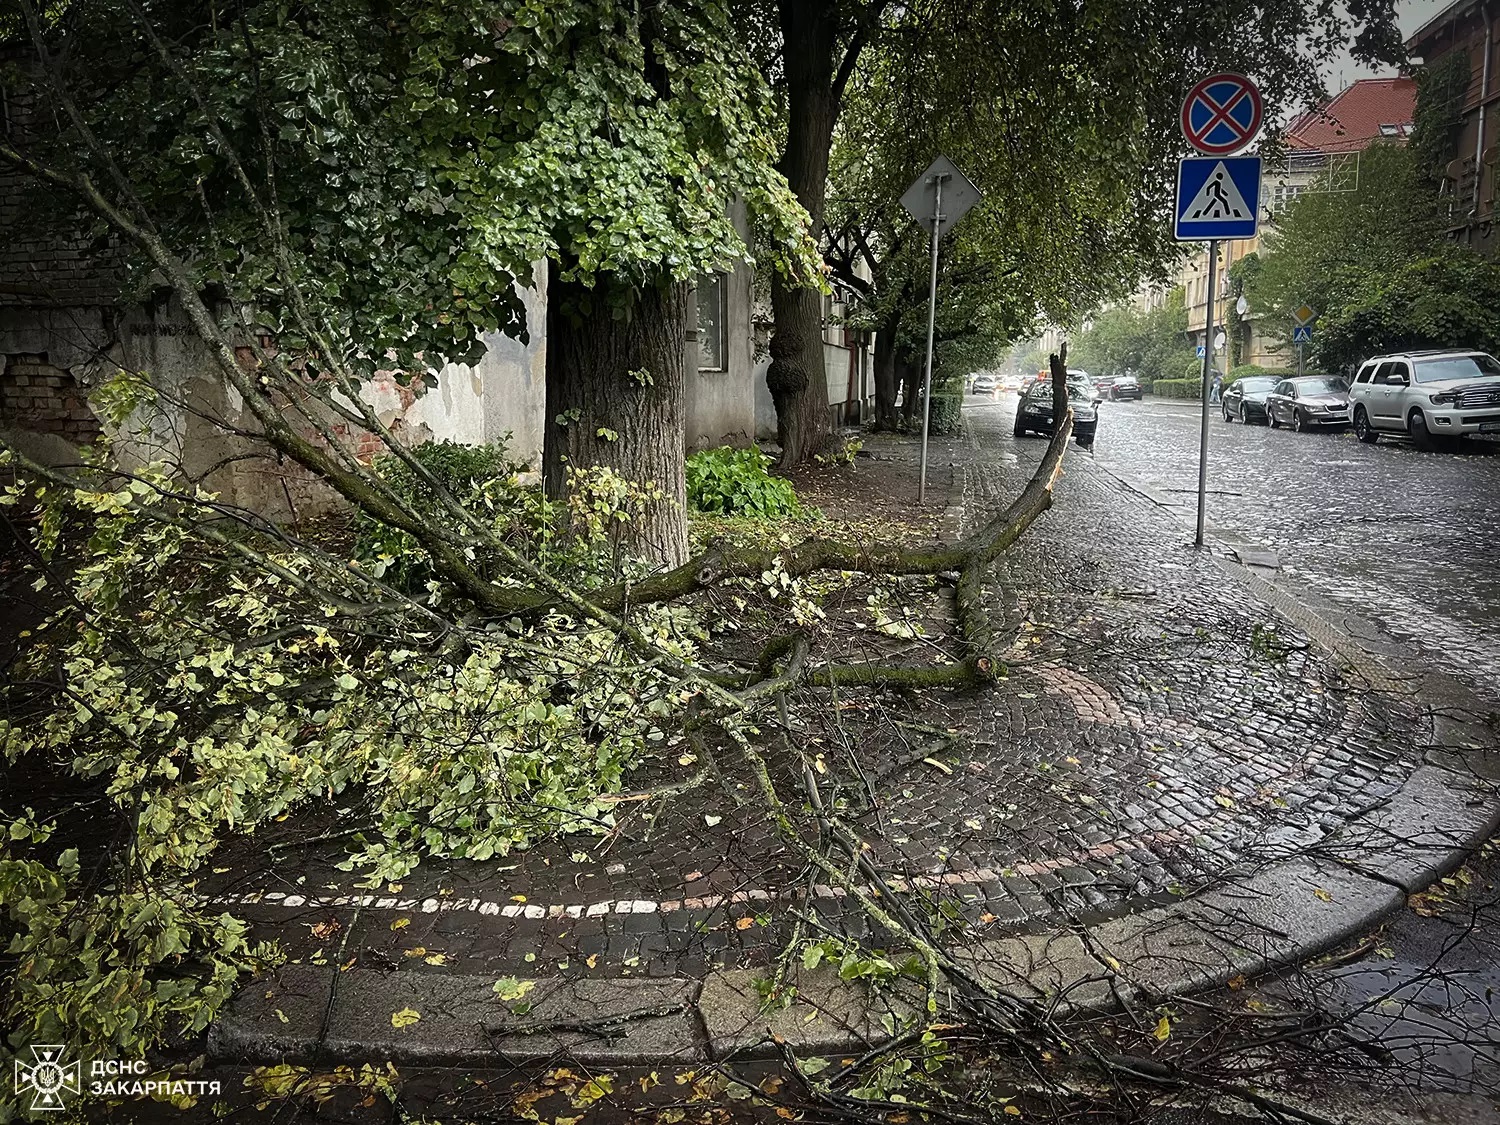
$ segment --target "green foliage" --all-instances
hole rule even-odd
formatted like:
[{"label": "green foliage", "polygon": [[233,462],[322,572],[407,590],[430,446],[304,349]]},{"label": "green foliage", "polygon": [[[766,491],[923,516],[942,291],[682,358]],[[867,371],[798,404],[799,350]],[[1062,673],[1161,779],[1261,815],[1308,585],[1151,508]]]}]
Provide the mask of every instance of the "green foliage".
[{"label": "green foliage", "polygon": [[1470,347],[1491,350],[1500,343],[1500,309],[1494,298],[1500,291],[1500,267],[1445,238],[1434,205],[1433,188],[1417,150],[1377,143],[1362,154],[1358,189],[1352,192],[1303,194],[1283,217],[1257,275],[1247,279],[1247,293],[1265,325],[1276,326],[1289,349],[1293,310],[1305,301],[1321,314],[1308,351],[1310,365],[1331,372],[1347,372],[1371,355],[1395,349],[1419,347]]},{"label": "green foliage", "polygon": [[[104,0],[49,24],[52,55],[91,126],[199,290],[217,288],[273,331],[282,350],[303,353],[314,371],[340,361],[365,376],[380,366],[413,380],[447,360],[473,361],[487,329],[526,333],[518,285],[531,282],[533,263],[549,259],[557,276],[589,286],[613,277],[609,300],[627,300],[632,286],[664,274],[683,281],[750,257],[729,211],[741,199],[761,233],[767,265],[815,277],[818,265],[802,210],[777,170],[774,108],[760,71],[739,41],[723,0],[636,6],[605,0],[483,0],[460,7],[432,0],[392,7],[363,0],[337,0],[302,9],[264,0],[223,12],[152,1]],[[42,155],[62,167],[88,170],[108,194],[117,183],[79,131],[66,127]],[[69,121],[47,85],[37,84],[38,119]],[[152,285],[149,263],[131,257],[141,287]]]},{"label": "green foliage", "polygon": [[[1264,367],[1253,365],[1240,365],[1231,368],[1223,380],[1222,386],[1227,387],[1241,378],[1252,377],[1265,377],[1290,378],[1296,376],[1296,368],[1278,367]],[[1316,372],[1307,372],[1311,374]]]},{"label": "green foliage", "polygon": [[961,425],[963,396],[961,392],[939,392],[935,390],[932,396],[929,424],[930,432],[934,434],[949,434],[958,432]]},{"label": "green foliage", "polygon": [[1457,155],[1457,142],[1462,130],[1464,101],[1471,78],[1471,65],[1468,52],[1453,51],[1434,62],[1420,67],[1415,74],[1418,90],[1412,130],[1408,143],[1419,174],[1435,185],[1447,164]]},{"label": "green foliage", "polygon": [[1198,399],[1201,394],[1202,385],[1201,379],[1196,377],[1191,379],[1159,379],[1154,381],[1153,388],[1153,393],[1164,398],[1187,399]]},{"label": "green foliage", "polygon": [[721,447],[694,453],[687,460],[686,472],[687,494],[690,506],[701,512],[772,519],[802,516],[802,508],[791,482],[768,473],[771,459],[756,448]]},{"label": "green foliage", "polygon": [[[0,987],[0,1010],[13,1050],[30,1043],[64,1043],[78,1051],[132,1058],[165,1037],[201,1033],[231,995],[241,972],[278,959],[270,945],[247,943],[245,924],[229,916],[205,912],[188,894],[155,884],[122,887],[83,877],[76,848],[53,854],[46,847],[56,825],[37,823],[29,813],[13,820],[0,819],[0,936],[10,969]],[[0,1096],[0,1119],[6,1114],[7,1094]]]},{"label": "green foliage", "polygon": [[1145,383],[1180,377],[1184,362],[1193,355],[1185,337],[1187,319],[1182,289],[1173,289],[1161,306],[1144,313],[1129,307],[1109,308],[1095,317],[1088,327],[1074,336],[1070,346],[1069,363],[1100,374],[1111,374],[1133,371]]}]

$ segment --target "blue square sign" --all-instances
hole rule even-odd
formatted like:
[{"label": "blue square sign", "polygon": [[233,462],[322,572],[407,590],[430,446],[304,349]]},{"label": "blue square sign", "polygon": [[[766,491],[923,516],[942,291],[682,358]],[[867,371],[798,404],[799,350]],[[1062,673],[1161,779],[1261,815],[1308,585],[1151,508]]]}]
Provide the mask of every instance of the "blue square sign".
[{"label": "blue square sign", "polygon": [[1261,158],[1257,156],[1188,158],[1180,161],[1177,183],[1174,236],[1177,241],[1251,238],[1256,234],[1261,175]]},{"label": "blue square sign", "polygon": [[1313,330],[1311,325],[1299,325],[1293,327],[1293,342],[1298,343],[1302,343],[1310,341]]}]

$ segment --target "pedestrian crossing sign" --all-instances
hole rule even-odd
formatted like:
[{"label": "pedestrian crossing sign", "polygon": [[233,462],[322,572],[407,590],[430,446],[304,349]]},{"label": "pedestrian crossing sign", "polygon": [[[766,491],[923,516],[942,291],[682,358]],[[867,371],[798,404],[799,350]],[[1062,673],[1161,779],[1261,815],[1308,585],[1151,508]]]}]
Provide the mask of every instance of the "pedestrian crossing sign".
[{"label": "pedestrian crossing sign", "polygon": [[1262,159],[1258,156],[1187,158],[1180,161],[1177,182],[1174,235],[1176,241],[1199,241],[1213,239],[1246,239],[1256,235]]}]

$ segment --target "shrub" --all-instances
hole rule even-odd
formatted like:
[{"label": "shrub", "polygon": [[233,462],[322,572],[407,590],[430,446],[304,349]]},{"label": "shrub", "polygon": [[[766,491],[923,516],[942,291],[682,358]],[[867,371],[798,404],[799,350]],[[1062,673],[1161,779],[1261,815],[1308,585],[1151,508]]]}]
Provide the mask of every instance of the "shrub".
[{"label": "shrub", "polygon": [[948,393],[933,391],[929,421],[929,432],[933,434],[945,434],[957,432],[961,423],[963,393]]},{"label": "shrub", "polygon": [[707,513],[765,518],[795,517],[802,514],[802,507],[790,482],[773,476],[767,471],[771,459],[758,449],[722,447],[692,454],[687,460],[686,471],[687,497],[691,508]]},{"label": "shrub", "polygon": [[1197,399],[1201,393],[1201,381],[1198,377],[1191,379],[1157,379],[1153,385],[1153,393],[1161,397],[1179,399]]}]

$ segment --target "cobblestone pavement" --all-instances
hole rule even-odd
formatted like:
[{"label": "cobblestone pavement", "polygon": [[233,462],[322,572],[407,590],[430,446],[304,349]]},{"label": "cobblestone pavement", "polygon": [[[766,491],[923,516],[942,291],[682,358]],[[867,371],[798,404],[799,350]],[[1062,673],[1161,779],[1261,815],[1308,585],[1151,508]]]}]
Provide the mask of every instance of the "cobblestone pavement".
[{"label": "cobblestone pavement", "polygon": [[[860,711],[885,705],[856,697],[806,714],[808,744],[836,747],[841,724],[875,808],[854,819],[894,887],[946,920],[948,931],[994,936],[1112,915],[1183,894],[1319,836],[1394,791],[1415,766],[1426,730],[1411,702],[1351,689],[1331,660],[1245,594],[1230,589],[1212,560],[1184,545],[1180,525],[1074,449],[1051,511],[1003,560],[995,575],[995,608],[1014,635],[1009,678],[991,690],[930,698],[921,722],[954,731],[957,739],[941,753],[860,723]],[[624,817],[614,837],[552,841],[495,863],[427,863],[399,886],[364,889],[337,867],[339,841],[292,848],[293,838],[340,830],[336,810],[319,810],[320,825],[301,817],[228,849],[202,891],[287,941],[295,958],[417,970],[547,974],[701,974],[709,968],[765,966],[789,934],[793,907],[810,907],[835,930],[866,937],[865,923],[830,887],[803,876],[753,805],[740,808],[706,792]],[[970,450],[962,465],[964,518],[971,524],[1016,495],[1046,443],[1011,438],[1006,405],[970,410]],[[855,784],[842,758],[830,749],[831,774]]]},{"label": "cobblestone pavement", "polygon": [[[1421,452],[1405,442],[1384,438],[1374,446],[1363,445],[1348,431],[1303,434],[1226,422],[1216,413],[1212,417],[1208,520],[1215,526],[1276,551],[1287,574],[1332,601],[1367,618],[1487,700],[1500,701],[1500,443],[1476,440],[1462,443],[1461,451]],[[1196,504],[1199,416],[1196,403],[1107,403],[1096,450],[1099,462],[1189,508]]]}]

